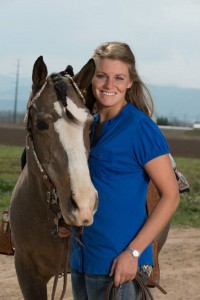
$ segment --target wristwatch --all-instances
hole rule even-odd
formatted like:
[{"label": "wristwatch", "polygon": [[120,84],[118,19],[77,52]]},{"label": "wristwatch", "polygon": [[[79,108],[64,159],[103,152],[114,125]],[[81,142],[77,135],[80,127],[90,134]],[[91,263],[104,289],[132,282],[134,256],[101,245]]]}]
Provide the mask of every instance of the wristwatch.
[{"label": "wristwatch", "polygon": [[139,258],[140,256],[140,252],[137,250],[129,247],[125,249],[130,252],[134,258]]}]

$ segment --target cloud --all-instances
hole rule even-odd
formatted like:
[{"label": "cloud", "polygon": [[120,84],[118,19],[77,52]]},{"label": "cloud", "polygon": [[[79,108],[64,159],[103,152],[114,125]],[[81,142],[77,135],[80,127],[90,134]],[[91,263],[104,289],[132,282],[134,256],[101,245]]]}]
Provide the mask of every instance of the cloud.
[{"label": "cloud", "polygon": [[200,5],[199,0],[167,0],[163,1],[157,0],[126,0],[117,2],[112,0],[87,0],[83,1],[61,0],[14,0],[0,2],[0,36],[2,41],[0,51],[1,62],[0,74],[14,74],[16,66],[16,60],[20,58],[20,70],[24,76],[30,76],[34,62],[39,55],[43,55],[50,72],[59,71],[67,64],[72,64],[77,72],[91,55],[95,47],[102,42],[112,40],[126,41],[133,49],[140,72],[148,82],[163,84],[172,84],[181,86],[200,87],[199,79],[200,43]]}]

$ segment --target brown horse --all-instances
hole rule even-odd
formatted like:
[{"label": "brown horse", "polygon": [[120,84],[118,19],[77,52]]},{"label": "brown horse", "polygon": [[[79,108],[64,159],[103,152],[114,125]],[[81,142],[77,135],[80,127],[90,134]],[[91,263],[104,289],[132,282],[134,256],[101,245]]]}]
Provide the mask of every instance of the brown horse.
[{"label": "brown horse", "polygon": [[[32,78],[33,82],[31,95],[27,105],[26,127],[27,131],[26,153],[27,163],[20,176],[13,192],[10,209],[10,220],[15,252],[15,265],[19,283],[25,300],[47,300],[47,283],[55,274],[60,254],[61,238],[55,235],[55,227],[62,217],[66,224],[73,226],[87,226],[93,223],[93,216],[98,206],[97,193],[91,181],[87,161],[89,149],[89,128],[92,122],[92,118],[84,103],[84,98],[79,89],[87,87],[93,76],[95,68],[92,59],[83,67],[79,73],[72,77],[68,75],[63,76],[62,72],[57,74],[53,74],[47,77],[47,68],[41,55],[36,61],[33,68]],[[63,259],[60,269],[63,273],[65,263]]]}]

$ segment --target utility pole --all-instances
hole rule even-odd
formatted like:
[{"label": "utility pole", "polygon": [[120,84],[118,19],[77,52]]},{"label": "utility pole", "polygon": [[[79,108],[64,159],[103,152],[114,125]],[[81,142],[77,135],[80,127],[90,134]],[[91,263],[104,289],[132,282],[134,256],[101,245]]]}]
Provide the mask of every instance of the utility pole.
[{"label": "utility pole", "polygon": [[18,58],[17,63],[16,79],[15,89],[15,93],[14,106],[13,121],[14,124],[16,124],[17,118],[17,109],[18,93],[19,77],[19,69],[20,65],[20,61]]}]

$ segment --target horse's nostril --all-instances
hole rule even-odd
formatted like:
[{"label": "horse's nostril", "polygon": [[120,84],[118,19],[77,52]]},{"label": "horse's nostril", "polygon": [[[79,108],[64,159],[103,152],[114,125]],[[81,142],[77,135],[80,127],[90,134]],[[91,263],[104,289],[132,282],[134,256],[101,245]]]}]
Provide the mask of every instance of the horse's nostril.
[{"label": "horse's nostril", "polygon": [[77,204],[73,198],[71,196],[71,202],[73,209],[78,210],[79,208]]},{"label": "horse's nostril", "polygon": [[86,219],[84,220],[83,221],[83,225],[87,225],[89,222],[90,221]]}]

